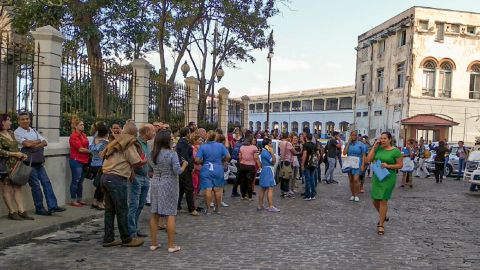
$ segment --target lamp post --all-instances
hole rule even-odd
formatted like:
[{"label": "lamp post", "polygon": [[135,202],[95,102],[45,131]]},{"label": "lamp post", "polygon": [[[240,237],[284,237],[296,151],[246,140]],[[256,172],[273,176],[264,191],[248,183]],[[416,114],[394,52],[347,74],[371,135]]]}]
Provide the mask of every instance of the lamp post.
[{"label": "lamp post", "polygon": [[210,83],[212,83],[211,91],[211,95],[210,114],[210,122],[213,123],[214,121],[214,96],[215,96],[214,92],[215,86],[215,82],[220,82],[225,73],[221,66],[216,70],[215,75],[217,79],[218,80],[213,79]]},{"label": "lamp post", "polygon": [[274,55],[273,48],[274,44],[273,35],[273,29],[270,34],[268,39],[269,51],[267,57],[269,64],[268,86],[267,101],[267,106],[266,125],[265,130],[268,130],[269,128],[270,114],[270,96],[271,76],[271,62]]}]

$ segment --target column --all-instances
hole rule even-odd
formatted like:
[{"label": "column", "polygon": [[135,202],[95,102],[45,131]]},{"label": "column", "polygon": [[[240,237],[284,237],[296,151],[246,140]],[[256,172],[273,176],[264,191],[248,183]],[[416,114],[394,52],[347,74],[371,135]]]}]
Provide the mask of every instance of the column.
[{"label": "column", "polygon": [[[243,128],[249,129],[249,104],[250,98],[247,96],[245,95],[241,97],[243,109],[243,120],[242,118],[243,124]],[[261,123],[262,126],[265,123]],[[264,121],[263,121],[261,122],[266,122]]]},{"label": "column", "polygon": [[192,122],[198,123],[198,115],[197,113],[199,101],[199,87],[200,81],[196,78],[192,76],[189,77],[185,79],[185,83],[187,86],[189,90],[187,102],[188,107],[187,118],[187,123]]},{"label": "column", "polygon": [[138,125],[149,123],[148,115],[149,117],[148,105],[149,107],[149,88],[150,72],[153,67],[147,60],[143,59],[135,59],[131,64],[134,70],[135,78],[132,113],[132,118]]},{"label": "column", "polygon": [[219,89],[218,94],[219,92],[218,107],[218,127],[223,130],[224,134],[226,135],[228,131],[228,96],[230,92],[227,88],[223,87],[223,88]]},{"label": "column", "polygon": [[40,62],[35,61],[35,68],[34,77],[38,74],[38,80],[34,79],[35,89],[34,93],[33,116],[33,126],[38,128],[39,132],[51,143],[59,142],[60,116],[61,71],[62,57],[62,43],[65,39],[59,31],[51,26],[44,26],[37,29],[31,33],[35,40],[35,48],[40,47]]}]

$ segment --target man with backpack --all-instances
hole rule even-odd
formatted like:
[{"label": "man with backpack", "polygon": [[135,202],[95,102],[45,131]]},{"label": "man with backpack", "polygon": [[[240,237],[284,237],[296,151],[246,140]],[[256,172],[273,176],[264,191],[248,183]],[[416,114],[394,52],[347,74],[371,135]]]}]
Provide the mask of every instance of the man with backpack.
[{"label": "man with backpack", "polygon": [[306,135],[307,142],[304,144],[303,149],[301,168],[303,170],[305,179],[305,186],[304,201],[310,201],[316,199],[316,187],[315,172],[317,167],[319,163],[319,154],[316,145],[312,141],[313,136],[310,133]]},{"label": "man with backpack", "polygon": [[328,168],[325,175],[327,184],[334,183],[339,183],[333,179],[333,175],[335,167],[336,160],[338,154],[337,153],[341,151],[342,146],[341,141],[339,137],[339,133],[338,132],[334,132],[332,136],[328,142],[325,148],[327,152],[326,157],[327,155],[328,163]]}]

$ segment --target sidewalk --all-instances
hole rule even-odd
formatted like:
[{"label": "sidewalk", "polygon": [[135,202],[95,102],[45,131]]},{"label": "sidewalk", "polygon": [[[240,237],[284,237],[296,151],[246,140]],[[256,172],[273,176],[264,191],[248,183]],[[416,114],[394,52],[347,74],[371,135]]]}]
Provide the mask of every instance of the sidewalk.
[{"label": "sidewalk", "polygon": [[85,222],[95,218],[103,217],[104,212],[92,208],[88,205],[80,208],[68,206],[65,206],[67,210],[59,213],[55,213],[51,216],[42,216],[33,214],[33,211],[28,211],[29,215],[35,218],[33,221],[27,220],[20,221],[8,220],[6,216],[0,218],[0,249],[17,244],[28,241],[33,238]]}]

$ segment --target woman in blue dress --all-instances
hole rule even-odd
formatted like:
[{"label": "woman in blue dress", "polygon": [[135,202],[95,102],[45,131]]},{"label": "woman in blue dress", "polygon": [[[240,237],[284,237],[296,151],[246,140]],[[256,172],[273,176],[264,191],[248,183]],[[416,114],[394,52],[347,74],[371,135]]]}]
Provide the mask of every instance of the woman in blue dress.
[{"label": "woman in blue dress", "polygon": [[260,157],[261,163],[258,158],[256,159],[258,167],[262,168],[260,175],[260,180],[259,184],[261,188],[259,192],[259,204],[256,210],[261,210],[265,209],[264,206],[263,204],[265,193],[267,193],[268,208],[265,208],[269,212],[280,212],[280,210],[273,205],[273,189],[276,184],[274,176],[274,165],[276,161],[275,155],[272,147],[272,143],[270,139],[266,138],[262,141],[262,149]]},{"label": "woman in blue dress", "polygon": [[[195,159],[195,162],[202,165],[200,172],[200,189],[205,191],[205,198],[207,213],[211,212],[212,191],[215,195],[215,201],[217,206],[221,205],[223,193],[223,189],[225,184],[224,175],[224,167],[223,163],[229,160],[230,156],[225,146],[215,141],[216,137],[216,133],[213,131],[209,131],[207,135],[207,140],[199,149]],[[215,212],[219,213],[219,207],[216,207]]]},{"label": "woman in blue dress", "polygon": [[344,149],[343,154],[349,157],[354,157],[358,158],[359,162],[358,168],[352,168],[348,173],[350,187],[351,193],[350,201],[360,202],[358,195],[360,191],[360,175],[362,175],[365,170],[365,163],[366,157],[368,150],[367,146],[362,142],[357,139],[357,132],[353,130],[350,134],[350,138]]}]

